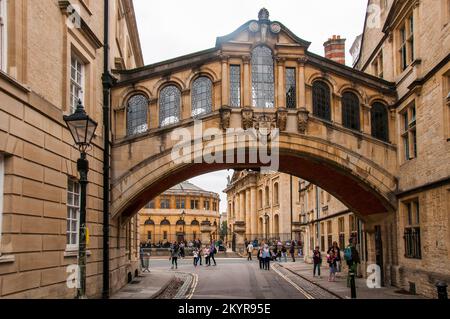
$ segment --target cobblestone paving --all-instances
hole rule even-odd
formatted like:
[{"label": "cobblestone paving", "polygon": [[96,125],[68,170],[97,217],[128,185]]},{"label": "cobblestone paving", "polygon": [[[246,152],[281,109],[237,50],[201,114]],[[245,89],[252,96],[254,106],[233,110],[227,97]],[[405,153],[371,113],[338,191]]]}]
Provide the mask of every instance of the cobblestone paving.
[{"label": "cobblestone paving", "polygon": [[321,288],[284,267],[278,264],[274,263],[273,267],[295,284],[299,286],[302,289],[314,299],[341,299],[341,298]]},{"label": "cobblestone paving", "polygon": [[192,275],[185,273],[177,272],[174,279],[162,293],[154,299],[186,299],[192,283]]}]

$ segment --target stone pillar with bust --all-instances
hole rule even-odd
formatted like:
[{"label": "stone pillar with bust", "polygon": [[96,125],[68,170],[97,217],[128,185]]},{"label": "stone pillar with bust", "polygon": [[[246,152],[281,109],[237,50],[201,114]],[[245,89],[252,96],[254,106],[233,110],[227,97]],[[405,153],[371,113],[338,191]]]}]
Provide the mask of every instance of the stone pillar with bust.
[{"label": "stone pillar with bust", "polygon": [[277,57],[275,59],[277,63],[277,74],[278,76],[277,81],[278,83],[276,91],[276,106],[277,108],[284,107],[285,105],[286,94],[285,93],[285,77],[284,72],[285,58]]},{"label": "stone pillar with bust", "polygon": [[221,94],[222,96],[222,106],[228,106],[229,104],[229,82],[228,69],[228,65],[229,57],[225,55],[221,55],[222,69],[222,82],[221,86],[222,90]]},{"label": "stone pillar with bust", "polygon": [[243,74],[243,105],[240,105],[244,107],[252,106],[251,101],[250,78],[250,66],[251,56],[249,55],[245,55],[242,57],[243,63],[243,69],[244,67]]},{"label": "stone pillar with bust", "polygon": [[312,115],[312,105],[308,106],[307,107],[306,96],[306,89],[305,68],[305,64],[307,60],[307,58],[305,57],[301,57],[303,58],[298,59],[299,71],[299,101],[299,107],[302,108],[306,108]]}]

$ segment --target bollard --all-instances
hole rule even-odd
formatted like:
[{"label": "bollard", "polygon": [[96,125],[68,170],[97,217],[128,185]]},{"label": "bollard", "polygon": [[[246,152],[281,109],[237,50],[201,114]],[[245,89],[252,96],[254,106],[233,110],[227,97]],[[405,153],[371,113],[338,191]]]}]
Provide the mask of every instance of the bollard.
[{"label": "bollard", "polygon": [[351,295],[351,299],[356,299],[356,289],[355,276],[355,272],[351,272],[349,273],[350,277],[350,281]]},{"label": "bollard", "polygon": [[436,284],[438,296],[438,299],[442,300],[446,300],[448,299],[447,288],[448,287],[446,283],[441,281],[437,282]]}]

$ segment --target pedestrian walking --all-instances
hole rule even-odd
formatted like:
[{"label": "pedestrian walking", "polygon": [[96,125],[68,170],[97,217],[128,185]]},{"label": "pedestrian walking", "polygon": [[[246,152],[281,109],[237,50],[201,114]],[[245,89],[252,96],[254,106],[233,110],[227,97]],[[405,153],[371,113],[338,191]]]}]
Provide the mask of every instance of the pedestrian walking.
[{"label": "pedestrian walking", "polygon": [[215,242],[213,241],[211,241],[210,249],[209,264],[211,264],[211,259],[214,263],[214,266],[217,266],[217,264],[214,257],[217,252],[217,250],[215,246]]},{"label": "pedestrian walking", "polygon": [[334,254],[336,261],[336,272],[341,272],[342,267],[341,262],[341,252],[337,242],[335,241],[329,249],[328,248],[327,254],[330,254],[330,252],[334,252]]},{"label": "pedestrian walking", "polygon": [[287,261],[287,250],[285,246],[283,245],[281,249],[280,263],[281,261],[281,255],[286,263]]},{"label": "pedestrian walking", "polygon": [[177,261],[179,254],[179,246],[177,242],[174,242],[171,249],[171,257],[172,265],[171,269],[177,269]]},{"label": "pedestrian walking", "polygon": [[248,255],[247,259],[248,261],[252,261],[252,255],[254,247],[252,243],[250,241],[247,247],[247,251]]},{"label": "pedestrian walking", "polygon": [[263,249],[262,256],[264,260],[264,269],[266,270],[270,270],[270,265],[271,255],[270,250],[268,246],[269,245],[265,245]]},{"label": "pedestrian walking", "polygon": [[313,277],[317,276],[316,275],[316,270],[317,268],[317,273],[319,278],[321,278],[320,267],[321,267],[322,259],[320,251],[319,246],[316,246],[315,250],[313,252],[313,262],[314,266],[313,271]]},{"label": "pedestrian walking", "polygon": [[295,262],[295,246],[296,246],[294,241],[292,241],[291,244],[289,251],[292,259],[292,262]]},{"label": "pedestrian walking", "polygon": [[264,269],[265,263],[263,256],[263,246],[260,246],[257,253],[257,257],[259,261],[259,266],[261,270]]},{"label": "pedestrian walking", "polygon": [[336,278],[336,269],[337,271],[336,257],[334,251],[330,251],[330,252],[327,256],[327,261],[329,265],[329,276],[328,280],[329,282],[332,281],[334,282]]},{"label": "pedestrian walking", "polygon": [[197,247],[196,246],[193,250],[193,255],[194,261],[193,259],[194,267],[197,267],[199,259],[200,252],[199,251]]},{"label": "pedestrian walking", "polygon": [[273,249],[273,253],[272,256],[274,257],[271,259],[277,261],[279,256],[280,256],[280,262],[281,260],[281,252],[278,251],[278,247],[276,245]]},{"label": "pedestrian walking", "polygon": [[183,241],[179,244],[180,248],[180,256],[182,259],[185,258],[185,244]]},{"label": "pedestrian walking", "polygon": [[352,272],[356,277],[357,271],[357,264],[361,262],[360,261],[359,253],[356,248],[355,246],[355,242],[354,238],[350,238],[349,243],[349,245],[345,248],[344,253],[344,258],[346,261],[349,268],[349,270],[347,280],[347,286],[350,287],[350,279]]},{"label": "pedestrian walking", "polygon": [[209,247],[205,245],[204,250],[203,248],[203,253],[205,260],[205,266],[208,267],[210,266],[210,249]]}]

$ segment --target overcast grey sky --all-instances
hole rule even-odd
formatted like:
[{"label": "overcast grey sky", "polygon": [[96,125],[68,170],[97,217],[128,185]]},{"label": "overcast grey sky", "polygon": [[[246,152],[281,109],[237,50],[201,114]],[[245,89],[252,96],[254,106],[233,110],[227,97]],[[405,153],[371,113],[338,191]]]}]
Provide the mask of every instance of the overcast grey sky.
[{"label": "overcast grey sky", "polygon": [[[281,22],[300,38],[312,42],[310,51],[323,55],[323,43],[333,35],[340,35],[347,40],[347,65],[351,64],[351,57],[348,51],[357,35],[362,33],[365,15],[367,0],[228,0],[224,1],[214,0],[134,0],[135,8],[144,57],[145,64],[151,64],[179,56],[214,47],[216,37],[229,34],[246,22],[253,19],[257,19],[258,12],[263,6],[269,10],[271,20]],[[223,171],[198,177],[190,181],[203,188],[219,193],[221,197],[221,211],[226,211],[226,196],[222,192],[226,185],[227,172]]]}]

